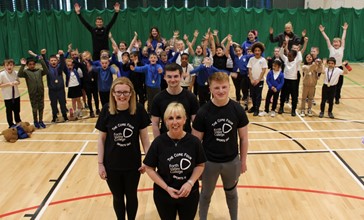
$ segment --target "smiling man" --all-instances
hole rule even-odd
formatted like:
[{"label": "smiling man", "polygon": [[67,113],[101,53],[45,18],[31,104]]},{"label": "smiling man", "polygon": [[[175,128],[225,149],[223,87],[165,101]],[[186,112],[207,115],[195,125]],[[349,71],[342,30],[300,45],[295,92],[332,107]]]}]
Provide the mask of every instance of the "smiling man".
[{"label": "smiling man", "polygon": [[[228,97],[230,88],[229,81],[229,77],[226,73],[220,72],[216,72],[210,76],[208,80],[209,84],[209,88],[213,98],[206,104],[200,108],[196,115],[193,125],[193,129],[192,133],[202,141],[203,146],[207,159],[205,165],[205,169],[202,175],[202,187],[199,206],[199,216],[201,220],[206,220],[210,202],[216,185],[217,180],[220,175],[222,180],[230,215],[230,219],[237,220],[238,216],[238,193],[236,188],[240,174],[246,172],[247,168],[246,164],[248,147],[248,119],[244,110],[240,104],[232,100]],[[239,148],[238,145],[238,137],[239,139]]]},{"label": "smiling man", "polygon": [[120,10],[120,5],[119,3],[115,3],[114,8],[115,13],[110,21],[105,28],[102,17],[97,17],[95,23],[96,27],[92,27],[83,17],[81,14],[81,7],[77,2],[74,6],[74,9],[79,18],[81,22],[91,34],[92,38],[93,52],[92,57],[93,55],[93,60],[99,60],[100,58],[100,51],[103,50],[109,50],[109,46],[108,37],[109,32],[116,20],[119,12]]},{"label": "smiling man", "polygon": [[175,63],[170,63],[165,66],[165,73],[164,78],[167,83],[167,88],[159,93],[155,96],[152,104],[151,113],[152,117],[151,118],[154,138],[158,136],[162,133],[168,132],[163,120],[163,116],[166,109],[168,105],[172,102],[176,102],[181,103],[184,107],[186,111],[186,122],[184,127],[184,131],[191,133],[191,123],[194,119],[199,107],[198,101],[195,95],[189,91],[185,89],[184,90],[180,84],[182,75],[182,67]]}]

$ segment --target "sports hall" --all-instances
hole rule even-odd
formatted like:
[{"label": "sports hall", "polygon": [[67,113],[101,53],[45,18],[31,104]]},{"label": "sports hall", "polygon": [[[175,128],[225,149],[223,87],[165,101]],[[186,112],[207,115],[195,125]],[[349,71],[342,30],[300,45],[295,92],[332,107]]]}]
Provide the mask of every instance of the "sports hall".
[{"label": "sports hall", "polygon": [[[317,84],[312,117],[290,116],[290,103],[285,105],[285,113],[271,117],[254,117],[249,113],[249,131],[248,171],[240,176],[238,185],[239,199],[239,219],[364,219],[364,117],[361,112],[364,107],[364,61],[362,29],[364,22],[362,9],[348,8],[347,1],[335,1],[323,0],[323,4],[330,2],[347,8],[329,9],[274,9],[274,0],[268,9],[244,8],[246,2],[256,7],[266,5],[257,1],[239,1],[239,8],[208,8],[197,5],[192,9],[166,9],[160,8],[122,9],[115,27],[112,31],[115,38],[129,40],[136,30],[144,42],[149,29],[153,24],[158,26],[166,37],[172,36],[174,30],[191,35],[196,27],[190,25],[197,21],[201,24],[200,35],[209,27],[218,29],[221,36],[231,33],[238,43],[245,40],[247,31],[254,28],[258,30],[261,41],[266,45],[266,54],[271,54],[275,45],[268,41],[269,27],[273,27],[276,34],[282,32],[286,22],[292,21],[296,35],[300,35],[302,30],[306,29],[310,47],[315,45],[320,47],[320,57],[328,57],[327,47],[318,29],[319,24],[324,24],[330,39],[335,36],[340,37],[342,32],[341,27],[344,22],[349,23],[344,59],[348,60],[352,69],[344,78],[340,103],[334,105],[335,118],[318,117],[321,98],[322,78]],[[29,138],[19,140],[15,143],[6,142],[0,135],[0,166],[2,171],[0,181],[0,219],[115,219],[110,190],[104,180],[100,179],[97,170],[97,148],[98,130],[94,128],[97,118],[89,118],[87,109],[83,109],[84,117],[80,120],[61,123],[51,123],[52,115],[46,85],[44,119],[47,129],[37,129]],[[8,31],[0,30],[7,40],[11,34],[25,32],[23,41],[19,36],[14,37],[14,41],[3,40],[1,52],[1,60],[8,56],[17,61],[27,55],[28,50],[40,51],[45,45],[49,51],[66,50],[69,42],[83,50],[90,49],[89,34],[80,23],[73,23],[69,27],[67,22],[78,21],[72,11],[72,0],[69,5],[65,4],[63,9],[71,8],[69,12],[47,11],[26,15],[27,12],[1,12],[0,18],[5,16]],[[139,205],[137,219],[159,219],[153,200],[153,183],[147,175],[143,174],[140,180],[138,190]],[[214,220],[227,219],[229,215],[221,182],[219,179],[210,207],[208,219]],[[43,19],[43,26],[35,31],[39,36],[44,28],[48,36],[55,37],[59,31],[64,30],[57,38],[57,43],[47,43],[48,37],[40,37],[44,44],[38,42],[25,29],[24,24],[35,18]],[[21,120],[32,122],[31,106],[25,81],[21,78],[19,87],[21,103]],[[92,24],[96,16],[101,15],[107,20],[111,18],[113,11],[83,11]],[[0,94],[0,131],[7,129],[4,99]],[[264,105],[267,88],[266,83],[263,88],[261,111]],[[231,80],[230,98],[235,100],[235,90]],[[302,86],[300,84],[299,95],[300,106]],[[152,131],[149,127],[150,140],[153,140]],[[123,30],[122,24],[126,24],[127,34]],[[46,29],[45,24],[56,26]],[[68,34],[71,29],[78,34]],[[15,52],[4,51],[12,48]],[[66,37],[68,41],[59,41]],[[67,108],[71,107],[68,99]],[[227,21],[223,25],[220,21]],[[132,17],[136,19],[128,21]]]}]

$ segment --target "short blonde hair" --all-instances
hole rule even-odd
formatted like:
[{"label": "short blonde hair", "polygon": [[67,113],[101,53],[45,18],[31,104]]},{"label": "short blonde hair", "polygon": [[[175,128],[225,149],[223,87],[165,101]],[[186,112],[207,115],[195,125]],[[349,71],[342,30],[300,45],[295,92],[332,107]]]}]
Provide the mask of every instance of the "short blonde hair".
[{"label": "short blonde hair", "polygon": [[[166,122],[168,117],[169,117],[174,113],[180,114],[182,117],[186,119],[186,112],[184,107],[181,103],[175,102],[171,102],[167,107],[164,113],[164,121]],[[167,130],[168,128],[166,124]]]},{"label": "short blonde hair", "polygon": [[212,81],[223,82],[229,82],[229,77],[226,73],[222,72],[217,72],[213,73],[213,74],[209,76],[208,81],[210,85]]},{"label": "short blonde hair", "polygon": [[128,78],[124,77],[119,77],[121,78],[116,78],[113,82],[110,90],[109,107],[109,111],[111,115],[113,115],[117,114],[117,106],[116,101],[113,95],[115,87],[120,84],[128,85],[131,93],[129,101],[129,112],[131,115],[135,115],[136,111],[136,96],[134,88],[132,83]]},{"label": "short blonde hair", "polygon": [[339,41],[341,46],[342,40],[341,42],[341,38],[335,37],[337,38],[333,38],[333,43],[335,41]]}]

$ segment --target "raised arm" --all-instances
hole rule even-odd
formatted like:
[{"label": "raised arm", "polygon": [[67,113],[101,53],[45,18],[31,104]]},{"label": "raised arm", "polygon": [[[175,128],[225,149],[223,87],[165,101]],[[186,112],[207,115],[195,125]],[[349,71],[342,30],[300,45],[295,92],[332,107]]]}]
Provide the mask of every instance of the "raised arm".
[{"label": "raised arm", "polygon": [[319,27],[320,32],[321,32],[327,44],[328,48],[332,47],[329,37],[326,35],[325,31],[325,27],[321,25]]},{"label": "raised arm", "polygon": [[21,66],[18,72],[18,77],[23,78],[27,77],[26,76],[26,72],[25,74],[24,69],[26,64],[26,60],[27,59],[23,58],[20,60]]},{"label": "raised arm", "polygon": [[269,38],[270,42],[275,43],[275,42],[279,42],[279,37],[278,36],[274,37],[273,34],[274,31],[272,27],[270,27],[269,32],[270,33]]},{"label": "raised arm", "polygon": [[86,28],[87,29],[91,32],[93,28],[83,17],[81,14],[81,7],[77,2],[74,6],[75,11],[79,18],[81,22]]},{"label": "raised arm", "polygon": [[120,5],[117,1],[114,5],[114,10],[115,12],[110,22],[107,24],[106,29],[107,32],[111,29],[115,22],[119,13],[120,9]]},{"label": "raised arm", "polygon": [[304,37],[304,41],[303,46],[301,50],[301,54],[305,54],[304,53],[307,47],[308,39],[309,41],[308,37]]},{"label": "raised arm", "polygon": [[130,43],[129,47],[128,47],[127,51],[130,53],[133,47],[133,46],[137,40],[138,36],[137,32],[134,32],[134,36],[131,42]]},{"label": "raised arm", "polygon": [[341,47],[345,48],[346,32],[347,34],[348,23],[347,25],[346,21],[342,27],[343,28],[343,32],[341,40]]}]

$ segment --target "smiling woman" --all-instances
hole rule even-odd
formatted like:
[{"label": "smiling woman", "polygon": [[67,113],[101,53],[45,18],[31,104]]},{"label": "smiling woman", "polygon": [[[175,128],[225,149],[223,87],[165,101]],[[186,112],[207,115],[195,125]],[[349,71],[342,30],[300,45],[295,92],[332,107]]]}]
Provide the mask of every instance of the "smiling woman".
[{"label": "smiling woman", "polygon": [[[98,149],[98,158],[99,174],[102,180],[106,180],[109,187],[113,195],[113,199],[114,209],[118,219],[125,219],[125,212],[127,212],[128,219],[135,219],[138,207],[137,190],[140,177],[140,173],[144,173],[144,169],[141,165],[141,152],[139,142],[139,137],[146,153],[149,148],[149,140],[147,128],[150,124],[150,120],[144,108],[140,104],[136,104],[135,92],[132,83],[128,78],[121,77],[114,80],[110,91],[110,102],[104,106],[95,127],[99,130]],[[127,207],[125,206],[124,197],[127,197]]]}]

